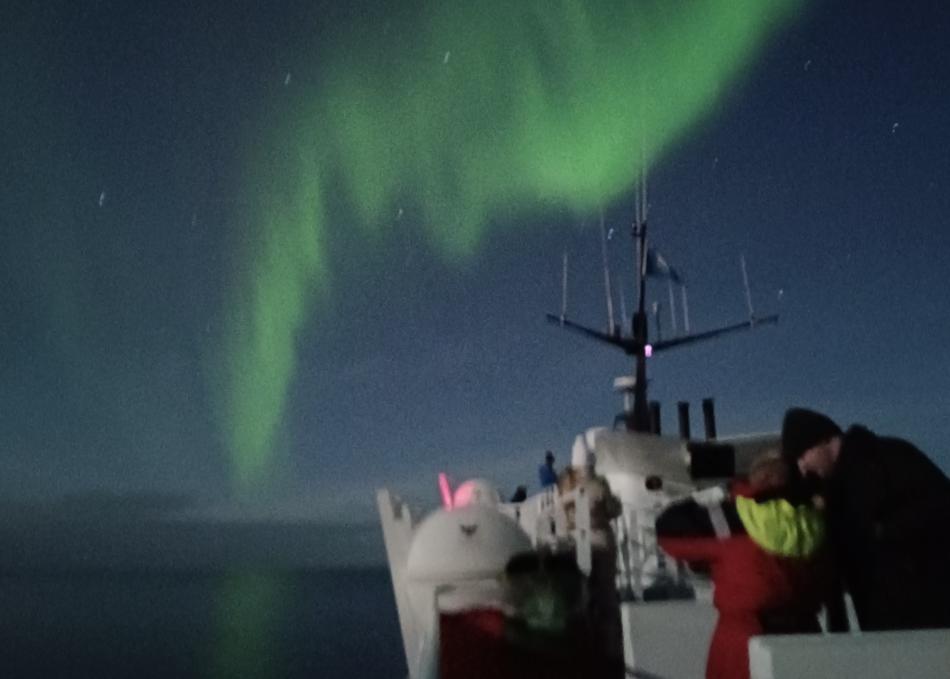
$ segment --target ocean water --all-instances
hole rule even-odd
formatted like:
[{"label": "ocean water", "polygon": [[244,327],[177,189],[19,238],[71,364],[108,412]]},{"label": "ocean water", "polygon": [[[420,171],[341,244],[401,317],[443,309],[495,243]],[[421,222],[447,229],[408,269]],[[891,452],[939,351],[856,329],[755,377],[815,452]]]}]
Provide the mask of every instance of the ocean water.
[{"label": "ocean water", "polygon": [[0,678],[152,677],[242,677],[288,679],[308,677],[406,677],[406,670],[391,584],[386,569],[339,569],[306,571],[241,570],[223,573],[67,572],[38,575],[9,575],[0,577]]}]

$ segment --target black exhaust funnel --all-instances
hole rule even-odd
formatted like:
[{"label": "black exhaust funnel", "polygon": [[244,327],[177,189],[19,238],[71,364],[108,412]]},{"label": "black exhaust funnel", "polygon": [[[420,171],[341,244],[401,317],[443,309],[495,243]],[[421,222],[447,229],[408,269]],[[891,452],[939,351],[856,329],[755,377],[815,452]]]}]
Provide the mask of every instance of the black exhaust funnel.
[{"label": "black exhaust funnel", "polygon": [[649,406],[650,410],[651,430],[653,434],[660,435],[661,433],[661,405],[659,401],[650,401]]},{"label": "black exhaust funnel", "polygon": [[680,439],[689,440],[691,435],[690,428],[689,401],[681,401],[677,403],[678,413],[679,433]]},{"label": "black exhaust funnel", "polygon": [[717,439],[715,415],[714,400],[713,398],[704,398],[702,401],[702,406],[704,421],[706,440]]}]

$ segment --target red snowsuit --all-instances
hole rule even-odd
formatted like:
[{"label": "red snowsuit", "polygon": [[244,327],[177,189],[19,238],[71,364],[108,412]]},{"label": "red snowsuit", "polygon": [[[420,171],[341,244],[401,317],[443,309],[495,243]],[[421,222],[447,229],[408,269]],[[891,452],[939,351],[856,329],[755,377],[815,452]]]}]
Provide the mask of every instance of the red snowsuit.
[{"label": "red snowsuit", "polygon": [[[691,500],[670,506],[657,520],[657,534],[660,546],[674,558],[709,567],[715,588],[713,601],[720,615],[711,641],[706,670],[706,679],[749,679],[748,641],[751,637],[765,633],[818,632],[819,628],[816,615],[825,596],[831,589],[828,569],[818,562],[824,561],[819,552],[820,537],[812,535],[807,549],[796,548],[795,525],[782,526],[782,520],[772,521],[768,529],[785,535],[777,540],[762,535],[762,526],[746,527],[734,500],[728,500],[710,508]],[[711,519],[710,511],[720,515]]]}]

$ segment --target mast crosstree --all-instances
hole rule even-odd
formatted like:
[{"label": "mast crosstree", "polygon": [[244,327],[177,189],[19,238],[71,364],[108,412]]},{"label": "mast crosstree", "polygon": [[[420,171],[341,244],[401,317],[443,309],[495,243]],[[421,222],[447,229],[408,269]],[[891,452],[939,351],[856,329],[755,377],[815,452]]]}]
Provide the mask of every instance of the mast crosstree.
[{"label": "mast crosstree", "polygon": [[749,315],[744,321],[696,333],[688,333],[650,343],[646,300],[648,269],[647,226],[645,202],[645,189],[641,189],[644,195],[643,199],[638,195],[637,217],[632,230],[636,248],[636,279],[638,295],[637,307],[632,316],[629,335],[624,335],[610,320],[607,332],[591,328],[566,318],[566,309],[562,307],[561,315],[545,314],[548,321],[585,336],[621,349],[628,355],[634,357],[634,382],[631,388],[633,395],[633,406],[625,415],[627,430],[638,432],[651,432],[652,424],[647,389],[647,359],[659,352],[689,345],[764,325],[776,324],[779,318],[777,314],[758,317],[753,310],[744,257],[741,262],[745,292]]}]

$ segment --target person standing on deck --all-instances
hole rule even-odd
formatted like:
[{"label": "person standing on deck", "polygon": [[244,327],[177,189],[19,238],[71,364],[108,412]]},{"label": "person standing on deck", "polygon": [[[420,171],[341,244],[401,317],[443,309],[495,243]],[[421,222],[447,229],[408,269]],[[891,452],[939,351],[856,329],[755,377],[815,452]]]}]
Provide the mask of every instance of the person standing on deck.
[{"label": "person standing on deck", "polygon": [[908,441],[877,435],[857,424],[843,432],[834,421],[821,413],[794,407],[785,414],[782,430],[783,454],[796,465],[803,477],[818,477],[825,501],[830,540],[845,587],[851,595],[860,628],[870,630],[950,627],[950,479],[923,453]]},{"label": "person standing on deck", "polygon": [[694,565],[710,567],[714,586],[714,604],[720,614],[711,640],[706,669],[706,679],[746,679],[750,676],[748,646],[750,637],[766,633],[820,632],[817,615],[822,603],[841,611],[833,601],[833,579],[822,549],[824,526],[821,513],[809,504],[783,495],[788,472],[786,463],[776,454],[756,462],[750,474],[749,483],[734,485],[735,497],[703,491],[692,498],[669,506],[657,519],[656,528],[659,546],[672,557]]},{"label": "person standing on deck", "polygon": [[616,540],[610,521],[620,516],[622,509],[620,501],[611,491],[606,479],[596,473],[593,456],[588,455],[582,439],[578,436],[573,453],[572,464],[563,470],[558,481],[558,490],[566,518],[567,528],[571,531],[576,529],[577,494],[583,488],[589,508],[589,539],[591,551],[591,569],[588,579],[589,590],[588,617],[601,665],[593,675],[603,679],[623,678],[624,674],[623,643],[623,631],[620,615],[620,603],[616,583]]},{"label": "person standing on deck", "polygon": [[545,454],[545,462],[539,468],[539,481],[542,490],[557,485],[558,480],[558,476],[554,466],[555,457],[551,450],[547,450]]}]

